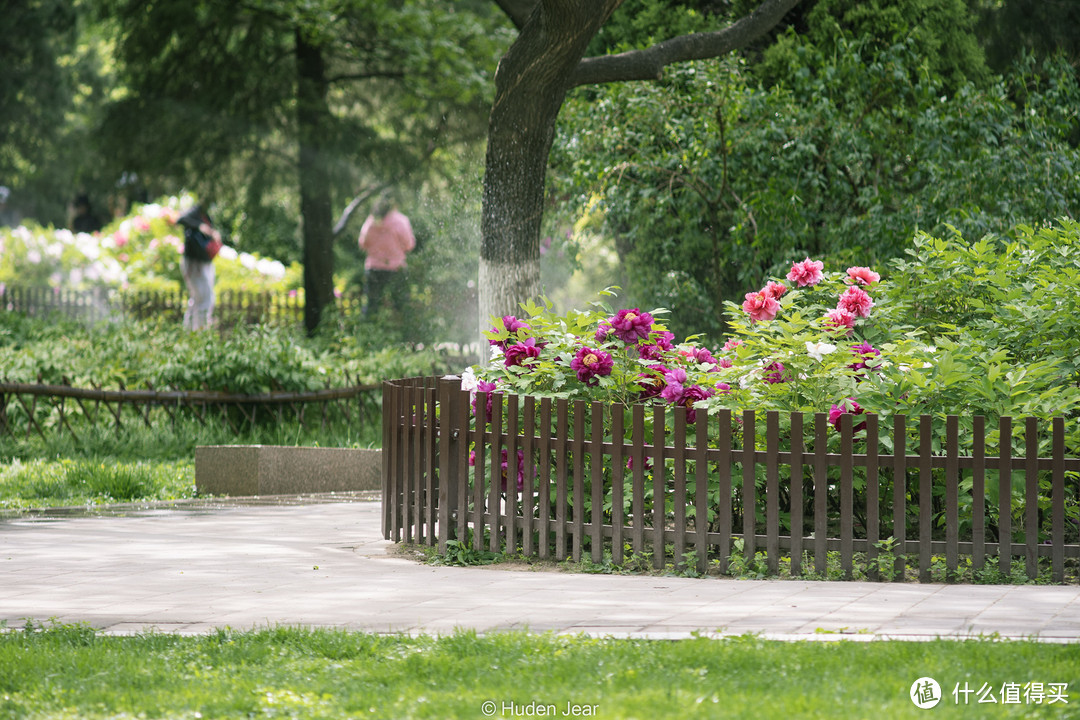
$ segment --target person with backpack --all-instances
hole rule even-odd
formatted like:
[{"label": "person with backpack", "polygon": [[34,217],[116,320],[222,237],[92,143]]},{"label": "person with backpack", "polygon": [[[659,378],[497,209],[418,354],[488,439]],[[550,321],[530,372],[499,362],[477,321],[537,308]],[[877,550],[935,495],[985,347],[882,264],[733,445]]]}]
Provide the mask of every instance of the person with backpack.
[{"label": "person with backpack", "polygon": [[213,261],[223,243],[220,232],[215,228],[209,216],[199,204],[178,217],[176,223],[184,228],[184,249],[181,261],[181,269],[189,294],[189,299],[183,322],[185,329],[200,330],[211,326],[215,298],[214,291],[215,275]]}]

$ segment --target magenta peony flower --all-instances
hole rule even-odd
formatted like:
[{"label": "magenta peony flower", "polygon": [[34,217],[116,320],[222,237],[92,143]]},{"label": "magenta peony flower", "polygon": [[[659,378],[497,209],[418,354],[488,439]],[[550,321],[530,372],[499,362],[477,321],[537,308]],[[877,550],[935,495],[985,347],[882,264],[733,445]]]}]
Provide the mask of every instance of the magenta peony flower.
[{"label": "magenta peony flower", "polygon": [[600,323],[595,334],[595,340],[600,343],[608,341],[614,330],[609,321],[605,320]]},{"label": "magenta peony flower", "polygon": [[797,263],[793,263],[792,267],[786,277],[791,282],[797,283],[799,287],[813,286],[820,282],[823,278],[823,269],[824,265],[822,261],[812,261],[807,257],[804,261]]},{"label": "magenta peony flower", "polygon": [[871,344],[864,342],[852,346],[851,350],[858,360],[858,361],[848,366],[851,370],[860,370],[869,368],[865,361],[881,354],[879,350],[873,348]]},{"label": "magenta peony flower", "polygon": [[687,411],[686,418],[688,423],[695,423],[697,410],[694,406],[694,403],[711,397],[714,393],[710,390],[697,385],[693,385],[685,389],[681,402],[685,406]]},{"label": "magenta peony flower", "polygon": [[837,309],[842,310],[846,310],[855,316],[864,318],[869,317],[871,308],[873,307],[874,303],[870,296],[860,288],[854,285],[848,287],[841,296],[838,302]]},{"label": "magenta peony flower", "polygon": [[664,388],[665,382],[664,378],[666,374],[670,372],[668,368],[661,364],[653,364],[648,367],[653,372],[642,373],[638,375],[638,382],[642,387],[640,399],[644,400],[658,396]]},{"label": "magenta peony flower", "polygon": [[608,320],[616,337],[628,344],[634,344],[649,337],[653,321],[653,317],[649,313],[640,311],[640,309],[635,308],[631,310],[625,309],[618,311],[616,315]]},{"label": "magenta peony flower", "polygon": [[780,308],[779,304],[776,299],[763,290],[755,293],[747,293],[742,308],[750,317],[753,322],[769,321],[774,319]]},{"label": "magenta peony flower", "polygon": [[[502,325],[511,336],[515,336],[518,331],[522,329],[532,329],[529,325],[519,320],[514,316],[504,316],[502,319]],[[509,338],[505,340],[489,340],[489,345],[496,346],[505,351],[511,340]],[[490,331],[494,333],[500,332],[499,326],[493,326]]]},{"label": "magenta peony flower", "polygon": [[783,364],[779,362],[774,362],[765,366],[765,374],[763,378],[766,383],[775,384],[788,382],[789,379],[786,375],[786,370]]},{"label": "magenta peony flower", "polygon": [[846,270],[849,277],[848,282],[866,286],[871,285],[880,281],[880,275],[869,268],[865,267],[851,267]]},{"label": "magenta peony flower", "polygon": [[506,347],[504,363],[505,367],[520,366],[527,367],[531,365],[531,360],[538,357],[540,353],[540,348],[536,344],[535,338],[530,337],[525,340]]},{"label": "magenta peony flower", "polygon": [[571,362],[571,367],[576,373],[578,380],[589,386],[596,386],[599,382],[597,378],[601,376],[609,376],[613,368],[613,357],[604,351],[591,349],[587,347],[581,347]]},{"label": "magenta peony flower", "polygon": [[727,383],[721,382],[717,382],[715,388],[722,394],[731,394],[731,387]]},{"label": "magenta peony flower", "polygon": [[[486,413],[485,417],[490,421],[492,410],[493,395],[496,388],[496,382],[479,381],[475,387],[476,392],[484,392],[488,393],[486,403]],[[472,400],[472,409],[475,414],[477,410],[475,393]]]},{"label": "magenta peony flower", "polygon": [[[865,409],[860,406],[854,398],[847,398],[838,405],[833,405],[830,410],[829,415],[829,422],[833,425],[836,430],[840,431],[840,417],[844,414],[860,415],[865,413]],[[865,429],[867,422],[863,422],[853,428],[855,432]]]},{"label": "magenta peony flower", "polygon": [[664,352],[673,349],[672,341],[674,337],[673,333],[665,331],[651,333],[649,337],[654,337],[654,342],[647,344],[640,344],[636,347],[640,358],[648,360],[659,360]]}]

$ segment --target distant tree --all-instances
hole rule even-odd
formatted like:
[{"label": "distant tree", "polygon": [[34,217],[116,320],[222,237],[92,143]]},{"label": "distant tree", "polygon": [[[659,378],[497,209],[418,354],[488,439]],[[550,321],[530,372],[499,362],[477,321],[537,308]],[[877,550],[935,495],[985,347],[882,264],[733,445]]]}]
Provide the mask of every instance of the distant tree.
[{"label": "distant tree", "polygon": [[[284,183],[294,189],[285,196],[302,223],[306,326],[316,329],[325,309],[333,304],[335,212],[366,187],[386,184],[421,166],[438,149],[477,136],[477,119],[482,116],[489,79],[485,68],[494,58],[499,36],[489,21],[436,0],[385,3],[378,0],[318,0],[301,4],[284,0],[251,0],[242,4],[218,0],[99,0],[102,15],[116,26],[125,96],[116,102],[103,129],[117,167],[194,186],[210,197],[229,191],[236,193],[246,214],[237,223],[264,215],[289,218],[280,193]],[[257,235],[258,225],[245,234]]]}]

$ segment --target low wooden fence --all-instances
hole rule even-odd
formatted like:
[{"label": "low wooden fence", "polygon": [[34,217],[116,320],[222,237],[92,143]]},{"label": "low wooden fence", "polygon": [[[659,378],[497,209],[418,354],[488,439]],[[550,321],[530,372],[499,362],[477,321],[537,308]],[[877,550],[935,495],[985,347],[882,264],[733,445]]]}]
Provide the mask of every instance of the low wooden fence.
[{"label": "low wooden fence", "polygon": [[[41,287],[0,286],[0,308],[33,316],[60,313],[73,318],[92,322],[105,320],[159,318],[181,322],[188,302],[186,292],[150,291],[126,291],[102,288],[83,290]],[[245,291],[218,290],[214,311],[215,325],[228,328],[240,324],[300,325],[304,320],[304,305],[302,297],[295,294]],[[362,292],[350,291],[335,299],[336,311],[346,316],[359,315],[362,311]]]},{"label": "low wooden fence", "polygon": [[97,385],[87,388],[73,387],[65,380],[63,384],[5,382],[0,382],[0,436],[24,433],[27,438],[35,432],[47,441],[50,434],[67,432],[79,443],[78,427],[95,427],[100,424],[113,426],[118,434],[123,431],[125,423],[141,423],[152,428],[152,413],[174,423],[182,413],[194,417],[203,425],[216,422],[229,428],[236,435],[262,421],[282,423],[287,419],[308,428],[317,423],[324,429],[334,413],[343,415],[346,422],[363,422],[365,414],[373,412],[377,404],[378,386],[359,384],[303,392],[279,391],[260,394],[239,394],[205,390],[153,389],[127,389],[122,384],[116,389],[105,389]]},{"label": "low wooden fence", "polygon": [[[984,418],[973,417],[971,437],[961,438],[959,417],[947,417],[942,438],[932,417],[893,417],[891,429],[882,427],[876,415],[841,416],[838,431],[825,414],[697,412],[696,423],[687,423],[686,408],[628,406],[499,395],[476,394],[475,406],[457,379],[412,378],[383,383],[384,533],[386,539],[435,545],[444,553],[451,538],[479,549],[522,553],[544,559],[579,561],[587,550],[592,561],[622,565],[629,555],[649,557],[657,569],[670,562],[700,571],[730,572],[732,562],[761,563],[766,574],[777,575],[783,562],[794,576],[810,571],[825,577],[831,557],[846,578],[854,577],[856,561],[867,578],[904,579],[909,572],[925,583],[936,573],[953,580],[961,567],[1011,574],[1015,558],[1030,579],[1048,566],[1054,582],[1075,579],[1080,551],[1080,459],[1066,456],[1064,419],[1052,419],[1047,436],[1038,420],[1001,418],[991,429]],[[1040,442],[1050,451],[1041,457]]]}]

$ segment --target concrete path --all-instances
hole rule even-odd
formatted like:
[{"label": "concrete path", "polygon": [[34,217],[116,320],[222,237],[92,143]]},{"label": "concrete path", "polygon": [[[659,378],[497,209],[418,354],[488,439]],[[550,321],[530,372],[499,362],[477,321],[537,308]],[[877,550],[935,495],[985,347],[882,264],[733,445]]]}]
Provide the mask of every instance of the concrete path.
[{"label": "concrete path", "polygon": [[888,584],[861,582],[760,581],[637,576],[583,575],[549,571],[431,567],[394,554],[391,544],[381,539],[379,502],[327,502],[323,498],[303,500],[303,504],[147,510],[105,517],[19,518],[0,520],[0,623],[21,628],[29,617],[37,621],[84,622],[110,633],[129,634],[153,628],[162,632],[194,634],[225,626],[237,629],[283,625],[333,627],[367,631],[447,634],[460,627],[483,631],[521,629],[597,635],[678,638],[697,632],[708,634],[754,634],[787,639],[846,639],[964,637],[994,634],[1062,642],[1080,642],[1080,586],[1061,587]]}]

